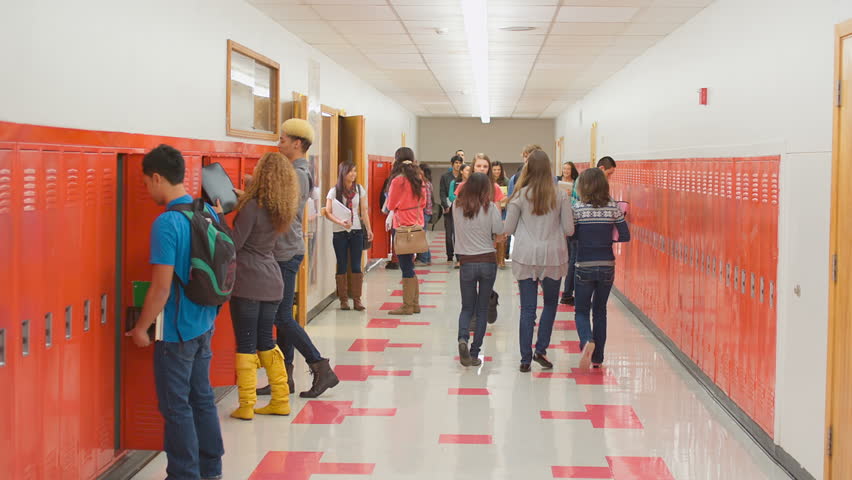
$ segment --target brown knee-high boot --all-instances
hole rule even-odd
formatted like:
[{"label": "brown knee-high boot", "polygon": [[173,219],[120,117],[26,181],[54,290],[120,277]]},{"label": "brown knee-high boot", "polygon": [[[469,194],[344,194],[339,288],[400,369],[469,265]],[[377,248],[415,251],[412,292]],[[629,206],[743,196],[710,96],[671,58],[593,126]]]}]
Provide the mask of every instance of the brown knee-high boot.
[{"label": "brown knee-high boot", "polygon": [[403,278],[403,305],[399,308],[389,312],[390,315],[410,315],[414,314],[415,297],[417,294],[417,278]]},{"label": "brown knee-high boot", "polygon": [[340,302],[340,306],[341,310],[350,310],[348,302],[348,293],[347,278],[347,274],[343,274],[341,275],[336,275],[337,295]]},{"label": "brown knee-high boot", "polygon": [[364,311],[365,309],[361,299],[362,295],[363,281],[363,273],[350,273],[349,294],[353,301],[353,308],[357,311]]}]

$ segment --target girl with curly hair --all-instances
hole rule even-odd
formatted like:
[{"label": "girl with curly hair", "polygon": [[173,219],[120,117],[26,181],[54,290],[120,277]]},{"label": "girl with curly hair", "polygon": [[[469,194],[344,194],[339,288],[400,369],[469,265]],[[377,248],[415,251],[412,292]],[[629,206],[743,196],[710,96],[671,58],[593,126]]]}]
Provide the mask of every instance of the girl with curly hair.
[{"label": "girl with curly hair", "polygon": [[[255,413],[285,415],[289,413],[289,397],[274,398],[268,407],[253,409],[256,402],[256,372],[259,365],[258,353],[276,349],[272,328],[284,287],[281,273],[273,253],[276,240],[290,225],[297,213],[299,202],[299,187],[296,173],[291,163],[281,153],[267,153],[260,160],[255,169],[251,183],[238,201],[232,237],[237,251],[236,280],[230,304],[230,310],[237,347],[236,360],[237,383],[239,394],[239,406],[230,417],[251,421]],[[283,380],[286,389],[287,376],[280,372],[268,372],[269,379]]]}]

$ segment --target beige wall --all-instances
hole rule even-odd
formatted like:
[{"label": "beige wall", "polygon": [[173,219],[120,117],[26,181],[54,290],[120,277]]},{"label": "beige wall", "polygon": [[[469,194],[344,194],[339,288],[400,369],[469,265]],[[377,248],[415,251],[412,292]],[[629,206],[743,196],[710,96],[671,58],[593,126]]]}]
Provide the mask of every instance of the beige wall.
[{"label": "beige wall", "polygon": [[538,143],[551,158],[555,155],[555,120],[493,119],[490,124],[482,124],[478,118],[463,119],[448,118],[420,117],[418,123],[418,144],[416,154],[419,161],[433,165],[433,175],[435,182],[445,170],[451,157],[457,149],[463,149],[467,157],[467,161],[471,161],[477,152],[486,152],[493,161],[498,160],[504,163],[520,162],[520,154],[525,144]]}]

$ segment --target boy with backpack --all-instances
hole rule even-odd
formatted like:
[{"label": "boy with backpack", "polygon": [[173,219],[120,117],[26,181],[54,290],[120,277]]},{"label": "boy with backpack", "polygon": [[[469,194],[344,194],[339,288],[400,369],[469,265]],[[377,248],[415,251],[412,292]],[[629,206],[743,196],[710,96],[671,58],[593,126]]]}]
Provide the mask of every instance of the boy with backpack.
[{"label": "boy with backpack", "polygon": [[[228,298],[234,282],[235,252],[227,229],[210,206],[192,198],[184,188],[185,162],[179,151],[167,145],[160,145],[145,155],[142,165],[145,185],[154,202],[168,207],[152,224],[150,261],[152,265],[152,279],[137,326],[127,333],[138,347],[148,347],[151,342],[147,332],[159,313],[163,312],[162,340],[154,343],[154,373],[159,409],[165,421],[164,446],[168,461],[167,479],[221,479],[224,450],[215,400],[209,377],[213,328],[219,308]],[[208,235],[215,237],[215,250],[196,240]]]}]

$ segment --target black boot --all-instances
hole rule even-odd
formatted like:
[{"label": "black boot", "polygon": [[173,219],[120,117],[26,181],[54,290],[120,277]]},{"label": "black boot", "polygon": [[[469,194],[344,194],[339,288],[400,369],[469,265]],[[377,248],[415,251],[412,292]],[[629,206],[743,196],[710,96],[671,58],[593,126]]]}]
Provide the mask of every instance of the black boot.
[{"label": "black boot", "polygon": [[308,391],[299,393],[301,398],[317,398],[328,389],[336,386],[340,381],[330,366],[328,359],[324,359],[308,365],[313,376],[312,388]]},{"label": "black boot", "polygon": [[[293,364],[289,364],[285,363],[285,366],[288,378],[288,385],[289,391],[291,395],[295,392],[295,388],[294,384],[293,375],[294,368]],[[257,395],[271,395],[271,386],[267,385],[266,387],[259,388],[255,391]]]}]

